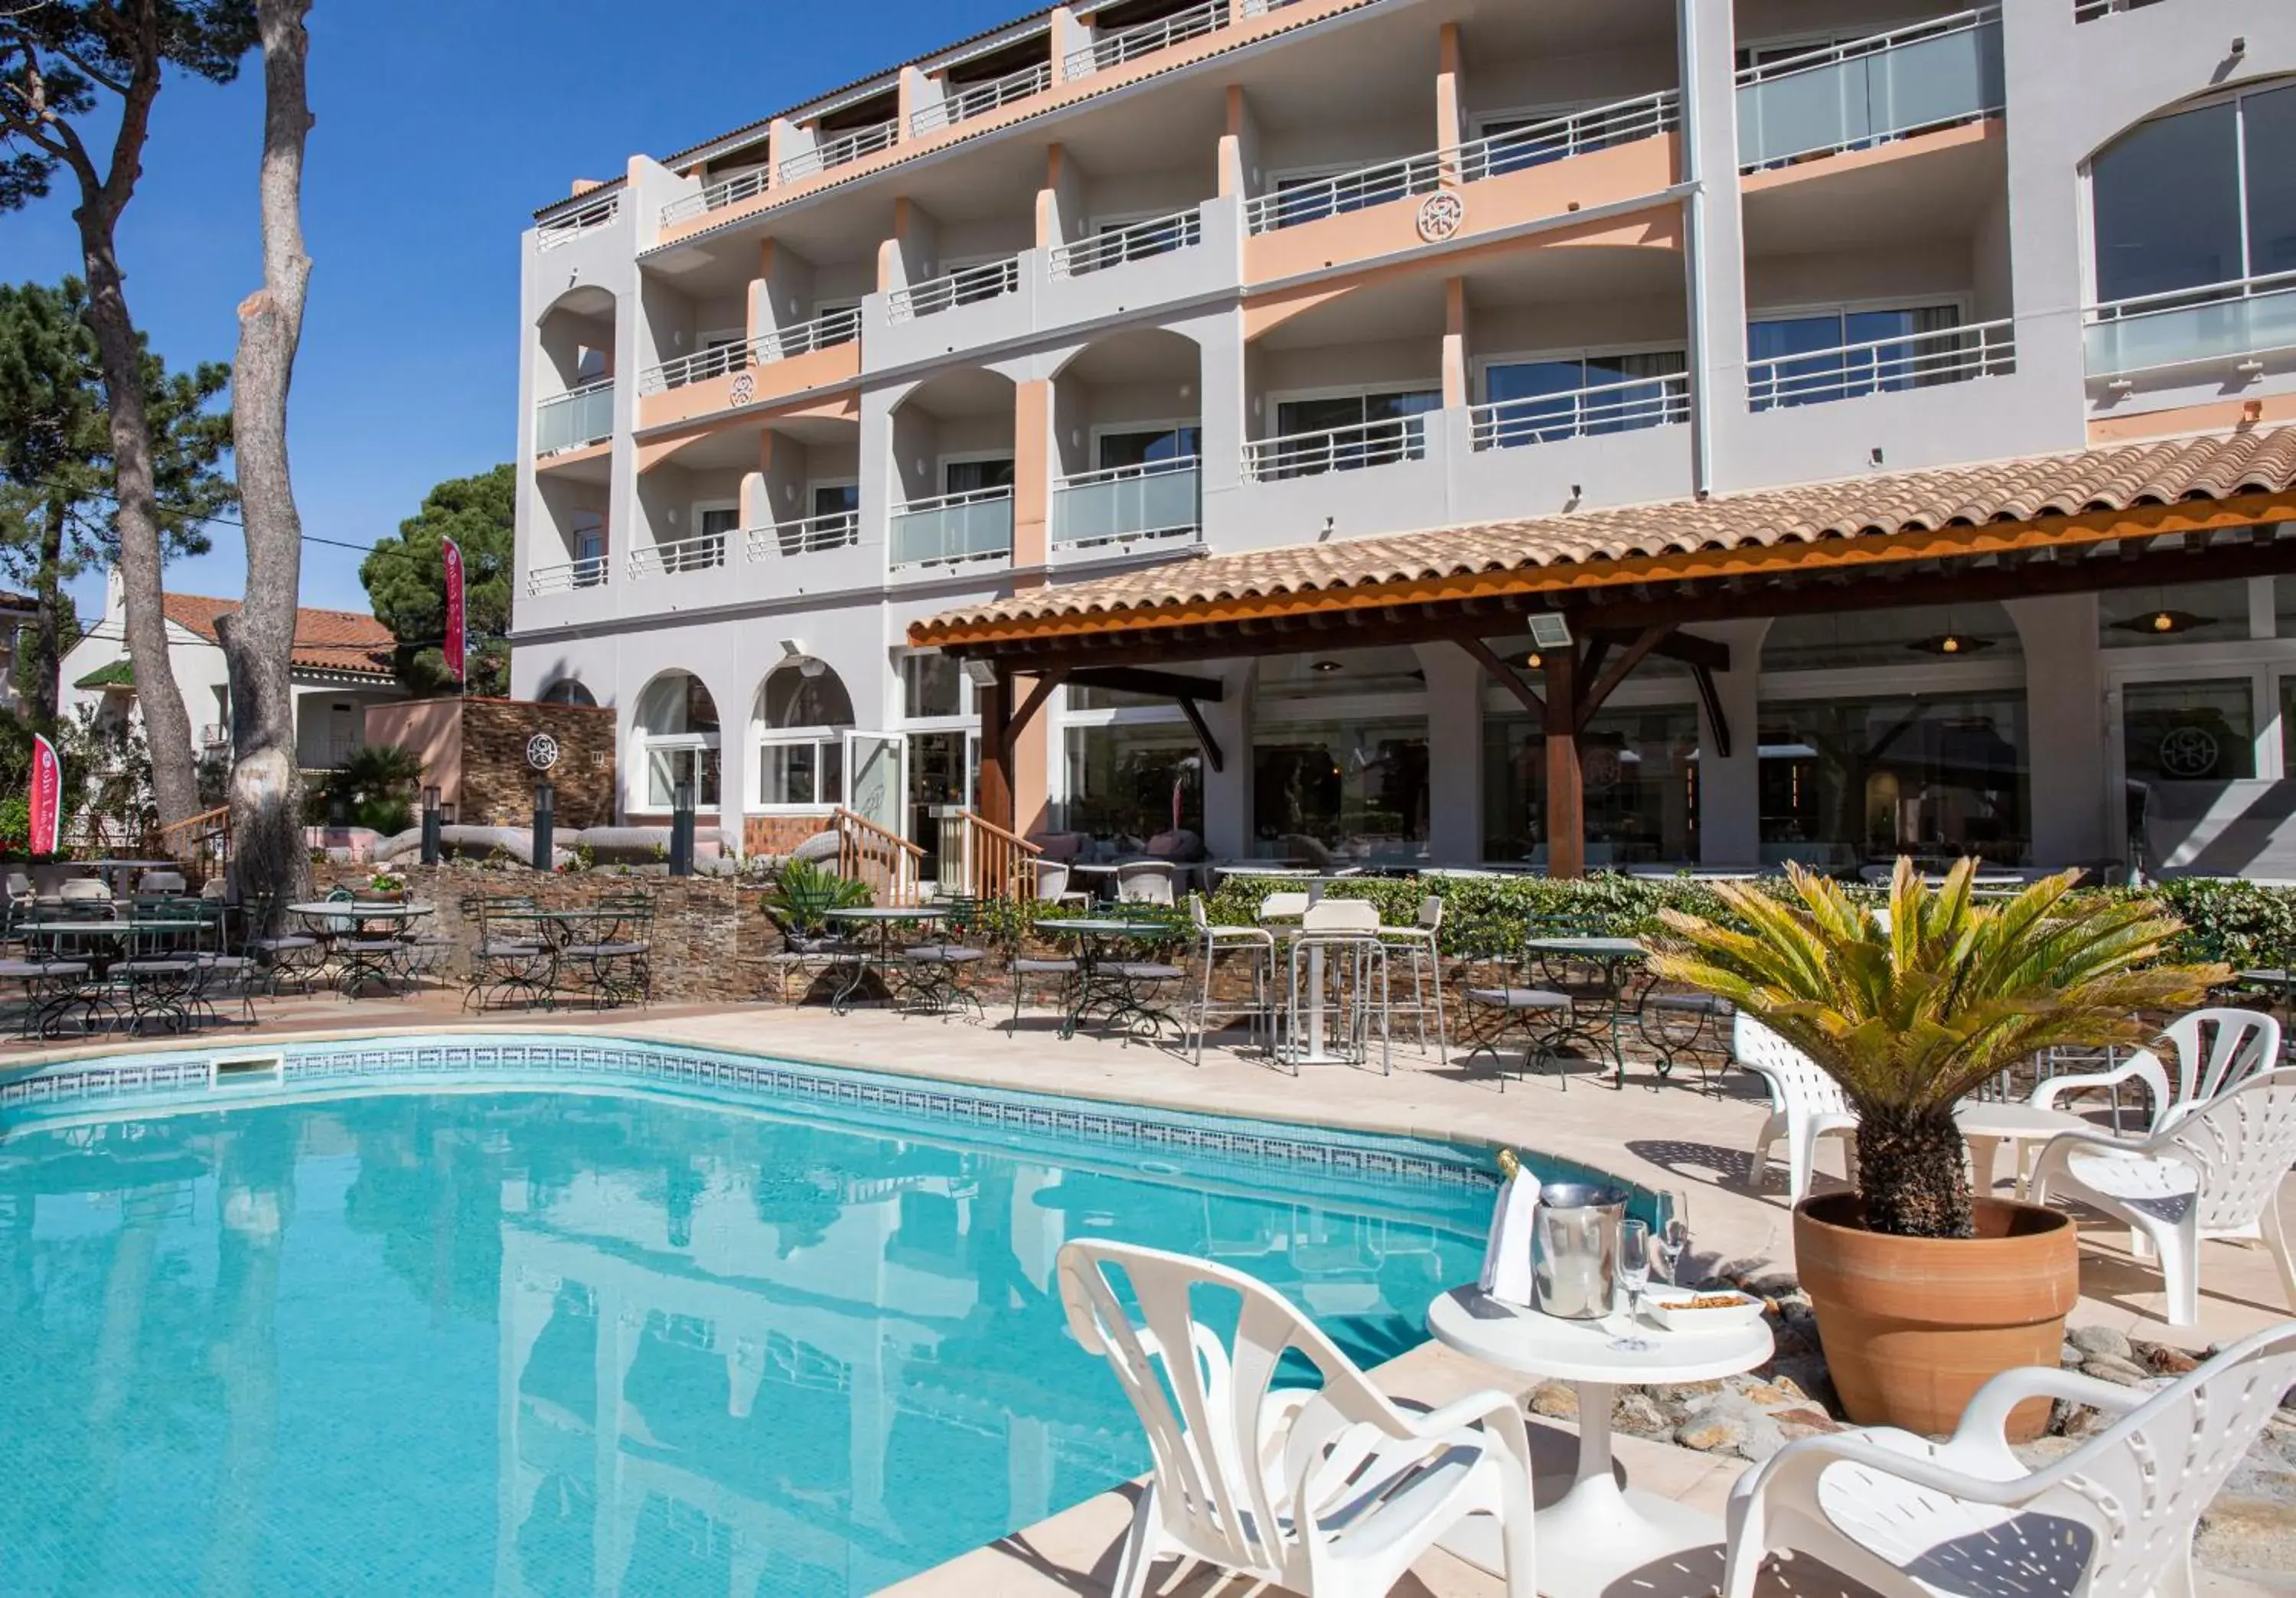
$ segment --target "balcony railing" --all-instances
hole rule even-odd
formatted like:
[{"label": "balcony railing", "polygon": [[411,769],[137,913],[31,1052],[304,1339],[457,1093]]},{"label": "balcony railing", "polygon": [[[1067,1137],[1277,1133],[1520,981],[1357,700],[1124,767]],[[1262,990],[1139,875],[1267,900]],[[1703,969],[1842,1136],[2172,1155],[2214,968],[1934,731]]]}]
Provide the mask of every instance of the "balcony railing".
[{"label": "balcony railing", "polygon": [[2016,368],[2013,322],[2006,319],[1909,334],[1748,363],[1750,407],[1756,411],[1833,401],[2013,373]]},{"label": "balcony railing", "polygon": [[1737,75],[1740,168],[1745,171],[1877,143],[1999,113],[2005,104],[1999,8],[1990,6],[1747,69]]},{"label": "balcony railing", "polygon": [[1423,417],[1412,416],[1247,441],[1244,451],[1245,476],[1252,481],[1269,481],[1365,468],[1423,458],[1425,452],[1425,428]]},{"label": "balcony railing", "polygon": [[746,367],[750,363],[749,346],[738,341],[717,345],[640,372],[638,392],[642,397],[686,385]]},{"label": "balcony railing", "polygon": [[1193,210],[1111,228],[1090,239],[1054,248],[1048,255],[1048,270],[1053,279],[1072,278],[1137,259],[1143,259],[1201,243],[1202,234],[1201,213]]},{"label": "balcony railing", "polygon": [[1064,60],[1064,76],[1070,79],[1102,71],[1225,27],[1229,18],[1228,0],[1210,0],[1205,4],[1097,39],[1086,48],[1070,53]]},{"label": "balcony railing", "polygon": [[2172,367],[2202,365],[2296,348],[2296,273],[2283,273],[2123,299],[2092,308],[2085,332],[2086,367],[2090,377],[2125,375]]},{"label": "balcony railing", "polygon": [[746,537],[747,556],[752,561],[823,553],[859,544],[859,512],[849,511],[827,513],[803,520],[749,529]]},{"label": "balcony railing", "polygon": [[578,449],[612,437],[613,381],[610,377],[541,402],[537,407],[537,454],[545,456]]},{"label": "balcony railing", "polygon": [[854,162],[896,143],[899,128],[897,119],[864,127],[830,139],[782,160],[777,170],[782,182],[791,182]]},{"label": "balcony railing", "polygon": [[914,502],[893,511],[890,525],[890,565],[895,568],[962,563],[1009,556],[1013,537],[1013,491],[1009,486]]},{"label": "balcony railing", "polygon": [[530,596],[605,586],[609,578],[609,564],[607,557],[601,555],[565,562],[532,568],[529,572],[528,591]]},{"label": "balcony railing", "polygon": [[1654,94],[1570,113],[1464,143],[1456,152],[1460,181],[1470,183],[1662,134],[1679,127],[1679,94],[1669,88]]},{"label": "balcony railing", "polygon": [[734,204],[765,192],[770,185],[770,170],[761,164],[706,186],[697,193],[682,197],[664,204],[660,213],[660,225],[668,226],[714,209]]},{"label": "balcony railing", "polygon": [[1018,257],[964,267],[909,287],[894,291],[888,298],[888,320],[894,322],[911,321],[959,306],[988,300],[1019,290],[1019,265]]},{"label": "balcony railing", "polygon": [[2075,0],[2074,12],[2076,22],[2091,20],[2108,15],[2141,8],[2161,2],[2159,0]]},{"label": "balcony railing", "polygon": [[628,555],[628,573],[633,581],[651,577],[701,571],[725,566],[726,559],[726,534],[709,533],[675,541],[632,549]]},{"label": "balcony railing", "polygon": [[1680,373],[1586,387],[1575,391],[1499,401],[1470,407],[1472,447],[1476,451],[1519,447],[1688,422],[1690,414],[1688,373]]},{"label": "balcony railing", "polygon": [[1174,539],[1194,535],[1201,527],[1199,459],[1193,455],[1077,474],[1059,480],[1052,496],[1050,543],[1053,548],[1086,548],[1140,539]]},{"label": "balcony railing", "polygon": [[1003,106],[1040,92],[1051,86],[1051,67],[1048,61],[1037,63],[996,78],[972,85],[949,94],[939,103],[925,106],[911,114],[911,132],[919,135],[982,116]]},{"label": "balcony railing", "polygon": [[712,378],[751,365],[763,365],[855,340],[858,336],[861,320],[858,307],[845,307],[824,314],[807,323],[769,332],[747,343],[725,343],[644,370],[640,376],[639,394],[648,395]]},{"label": "balcony railing", "polygon": [[1428,152],[1292,186],[1250,199],[1245,210],[1248,233],[1258,234],[1431,192],[1441,185],[1447,164],[1440,152]]},{"label": "balcony railing", "polygon": [[538,227],[538,249],[547,250],[570,242],[586,233],[611,223],[619,213],[619,195],[615,193],[543,223]]}]

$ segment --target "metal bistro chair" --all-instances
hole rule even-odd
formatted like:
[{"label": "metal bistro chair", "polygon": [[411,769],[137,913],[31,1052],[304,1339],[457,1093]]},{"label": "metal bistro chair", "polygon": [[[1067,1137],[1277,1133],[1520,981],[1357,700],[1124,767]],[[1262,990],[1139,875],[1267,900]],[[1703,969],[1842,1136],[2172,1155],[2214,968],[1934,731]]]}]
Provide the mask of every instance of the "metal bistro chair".
[{"label": "metal bistro chair", "polygon": [[520,993],[529,1004],[547,1000],[551,986],[552,951],[533,921],[501,921],[502,914],[535,911],[536,900],[529,895],[471,895],[458,900],[457,912],[476,929],[463,1001],[463,1009],[488,1010],[490,996]]},{"label": "metal bistro chair", "polygon": [[1718,995],[1695,991],[1662,991],[1653,988],[1646,992],[1637,1010],[1636,1028],[1658,1057],[1660,1073],[1666,1077],[1678,1061],[1686,1060],[1699,1069],[1702,1092],[1718,1094],[1732,1057],[1728,1033],[1736,1015],[1733,1004]]},{"label": "metal bistro chair", "polygon": [[[348,913],[327,917],[328,930],[334,935],[332,951],[341,963],[339,982],[344,999],[352,1001],[370,981],[380,982],[387,991],[403,998],[406,990],[397,981],[403,971],[406,947],[398,936],[378,936],[364,931],[357,917]],[[350,889],[339,886],[326,895],[328,904],[349,906],[356,899]]]},{"label": "metal bistro chair", "polygon": [[1422,898],[1414,924],[1402,927],[1382,926],[1377,935],[1390,950],[1409,959],[1414,994],[1409,1005],[1392,1005],[1390,1012],[1410,1013],[1417,1027],[1419,1045],[1423,1053],[1426,1042],[1426,1024],[1431,1010],[1434,1020],[1439,1063],[1447,1063],[1442,968],[1439,942],[1445,906],[1442,896],[1430,894]]},{"label": "metal bistro chair", "polygon": [[1557,1053],[1560,1041],[1572,1026],[1573,1006],[1570,995],[1524,982],[1521,948],[1512,924],[1487,922],[1472,930],[1465,960],[1470,974],[1461,997],[1467,1010],[1464,1031],[1469,1045],[1462,1062],[1472,1062],[1479,1053],[1489,1053],[1503,1093],[1505,1078],[1499,1050],[1511,1031],[1521,1034],[1524,1061],[1517,1076],[1527,1076],[1535,1053],[1554,1060],[1561,1085],[1567,1091],[1568,1073]]},{"label": "metal bistro chair", "polygon": [[127,957],[115,963],[110,974],[127,1004],[127,1028],[140,1034],[148,1020],[160,1017],[168,1030],[184,1030],[193,1023],[202,971],[199,956],[200,923],[196,920],[171,918],[137,922],[128,934]]},{"label": "metal bistro chair", "polygon": [[905,994],[927,1012],[944,1016],[968,1004],[977,1014],[986,1015],[978,996],[964,979],[964,972],[988,959],[988,951],[969,941],[980,915],[980,902],[972,895],[944,896],[939,937],[900,950],[899,959],[906,979]]},{"label": "metal bistro chair", "polygon": [[266,890],[250,900],[241,950],[255,962],[255,969],[261,973],[268,994],[275,999],[282,979],[292,979],[300,993],[308,994],[313,979],[324,967],[328,955],[322,938],[310,933],[289,930],[280,922],[285,896],[276,890]]},{"label": "metal bistro chair", "polygon": [[[1381,922],[1376,905],[1368,900],[1325,898],[1307,907],[1291,949],[1287,1039],[1295,1054],[1301,1051],[1306,1024],[1301,1003],[1336,1003],[1348,1048],[1357,1060],[1367,1062],[1369,1027],[1373,1012],[1372,982],[1375,972],[1378,987],[1377,1012],[1381,1029],[1382,1075],[1391,1071],[1387,946],[1380,939]],[[1324,993],[1315,993],[1313,965],[1318,953],[1324,958]]]},{"label": "metal bistro chair", "polygon": [[193,1004],[206,1020],[222,1020],[215,1004],[216,997],[235,995],[240,1002],[242,1020],[251,1026],[258,1019],[252,1006],[253,984],[258,967],[252,955],[231,948],[229,936],[230,908],[223,899],[200,897],[176,900],[180,911],[199,924],[193,940],[193,952],[200,967],[199,981],[193,996]]},{"label": "metal bistro chair", "polygon": [[[1192,1018],[1195,1037],[1194,1063],[1201,1065],[1205,1037],[1215,1015],[1231,1018],[1241,1013],[1249,1019],[1252,1041],[1257,1042],[1263,1028],[1271,1021],[1270,992],[1275,969],[1275,936],[1265,927],[1213,924],[1201,894],[1190,892],[1187,901],[1201,961],[1201,983]],[[1214,1004],[1212,991],[1216,964],[1222,953],[1244,953],[1250,963],[1252,993],[1249,1006]]]},{"label": "metal bistro chair", "polygon": [[651,1001],[651,938],[655,906],[652,894],[638,892],[603,895],[596,904],[601,910],[611,913],[608,920],[593,923],[593,934],[580,942],[570,942],[559,951],[559,971],[571,967],[594,1005],[603,1008],[633,1002],[644,1006]]},{"label": "metal bistro chair", "polygon": [[93,1014],[84,993],[91,979],[92,963],[54,934],[26,934],[22,958],[0,959],[0,981],[14,982],[21,987],[23,1002],[20,1018],[20,1035],[28,1038],[56,1037],[62,1019],[76,1008],[83,1010],[83,1028],[92,1029]]}]

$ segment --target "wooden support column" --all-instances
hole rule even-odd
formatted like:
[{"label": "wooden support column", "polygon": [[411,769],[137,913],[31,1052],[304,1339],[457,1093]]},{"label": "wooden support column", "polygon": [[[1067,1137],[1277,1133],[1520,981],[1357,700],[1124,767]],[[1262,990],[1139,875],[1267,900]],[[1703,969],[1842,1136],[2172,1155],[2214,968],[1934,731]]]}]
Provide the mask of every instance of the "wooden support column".
[{"label": "wooden support column", "polygon": [[994,682],[977,690],[980,721],[980,766],[976,796],[978,813],[993,825],[1014,831],[1015,809],[1010,767],[1010,731],[1013,684],[1010,671],[1000,668]]},{"label": "wooden support column", "polygon": [[1545,739],[1546,757],[1547,874],[1551,879],[1578,879],[1585,874],[1584,779],[1575,737],[1581,727],[1578,644],[1570,646],[1542,651],[1546,687]]}]

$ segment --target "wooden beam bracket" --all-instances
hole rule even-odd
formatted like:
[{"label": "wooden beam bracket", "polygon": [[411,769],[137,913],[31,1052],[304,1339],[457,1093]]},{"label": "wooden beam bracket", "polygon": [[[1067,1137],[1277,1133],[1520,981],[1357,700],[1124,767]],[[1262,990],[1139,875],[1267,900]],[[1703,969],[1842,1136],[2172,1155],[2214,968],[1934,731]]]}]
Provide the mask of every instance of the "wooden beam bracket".
[{"label": "wooden beam bracket", "polygon": [[1221,749],[1203,717],[1196,699],[1193,697],[1179,697],[1177,701],[1199,741],[1210,770],[1216,774],[1225,770],[1224,756]]}]

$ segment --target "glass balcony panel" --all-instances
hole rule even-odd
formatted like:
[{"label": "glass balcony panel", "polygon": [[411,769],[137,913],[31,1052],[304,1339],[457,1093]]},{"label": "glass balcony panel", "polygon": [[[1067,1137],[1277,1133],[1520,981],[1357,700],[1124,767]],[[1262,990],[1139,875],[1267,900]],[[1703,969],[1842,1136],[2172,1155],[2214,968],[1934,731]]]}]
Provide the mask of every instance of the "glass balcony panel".
[{"label": "glass balcony panel", "polygon": [[893,512],[890,524],[891,564],[895,567],[961,563],[1010,555],[1013,535],[1012,490],[1006,488],[920,502]]},{"label": "glass balcony panel", "polygon": [[1199,463],[1193,457],[1084,474],[1061,483],[1053,498],[1051,542],[1054,547],[1083,547],[1140,537],[1175,537],[1194,532],[1200,525]]},{"label": "glass balcony panel", "polygon": [[1737,93],[1741,167],[1750,170],[1800,157],[1856,148],[1929,127],[1949,125],[2002,109],[2005,95],[1998,11],[1988,9],[1741,72]]},{"label": "glass balcony panel", "polygon": [[2223,361],[2250,355],[2296,348],[2296,273],[2177,295],[2162,295],[2101,308],[2085,332],[2087,372],[2093,377]]},{"label": "glass balcony panel", "polygon": [[588,385],[538,405],[537,417],[537,454],[546,455],[574,450],[612,437],[613,382],[610,380]]}]

